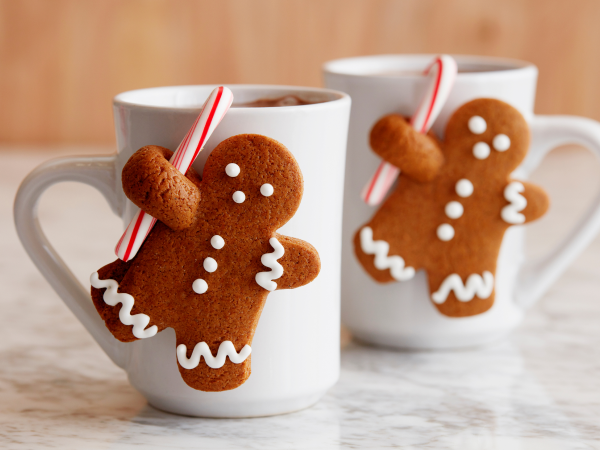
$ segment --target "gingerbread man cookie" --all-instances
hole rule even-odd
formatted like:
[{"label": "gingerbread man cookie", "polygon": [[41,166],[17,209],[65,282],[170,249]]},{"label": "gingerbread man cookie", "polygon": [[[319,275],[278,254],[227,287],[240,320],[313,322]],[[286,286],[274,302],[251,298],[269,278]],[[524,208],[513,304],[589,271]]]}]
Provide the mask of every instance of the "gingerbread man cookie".
[{"label": "gingerbread man cookie", "polygon": [[443,315],[458,317],[480,314],[491,308],[494,301],[494,285],[497,259],[504,233],[509,226],[523,224],[541,217],[549,207],[549,199],[541,188],[530,183],[511,179],[510,175],[525,157],[529,144],[529,131],[524,118],[510,105],[494,99],[477,99],[462,106],[453,114],[448,123],[444,142],[440,142],[432,135],[418,134],[401,115],[388,115],[379,120],[372,129],[370,143],[373,150],[386,161],[400,168],[402,172],[396,187],[369,222],[358,230],[354,239],[354,248],[359,261],[372,278],[381,283],[410,280],[420,268],[427,272],[431,301]]},{"label": "gingerbread man cookie", "polygon": [[278,229],[291,219],[300,205],[303,189],[302,175],[295,159],[283,145],[267,137],[250,134],[234,136],[220,143],[207,159],[202,179],[190,168],[185,177],[168,162],[173,152],[160,147],[148,146],[137,151],[123,168],[123,189],[129,199],[159,221],[152,230],[135,258],[126,263],[118,259],[92,275],[92,298],[107,327],[118,340],[125,342],[151,337],[168,327],[175,329],[177,341],[176,355],[181,376],[189,386],[202,391],[222,391],[237,388],[250,376],[250,355],[253,336],[268,294],[275,289],[292,289],[310,283],[319,273],[321,263],[317,252],[309,243],[276,233]]}]

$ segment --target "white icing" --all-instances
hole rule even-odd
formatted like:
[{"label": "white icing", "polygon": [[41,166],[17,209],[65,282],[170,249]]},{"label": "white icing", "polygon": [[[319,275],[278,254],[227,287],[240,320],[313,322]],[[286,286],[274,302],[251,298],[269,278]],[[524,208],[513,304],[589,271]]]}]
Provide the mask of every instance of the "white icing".
[{"label": "white icing", "polygon": [[510,139],[507,135],[503,134],[499,134],[494,137],[492,144],[495,150],[502,152],[508,150],[510,147],[511,142]]},{"label": "white icing", "polygon": [[152,337],[157,333],[158,329],[156,325],[145,329],[151,320],[148,315],[140,313],[132,316],[131,311],[134,305],[134,298],[130,294],[117,292],[119,286],[117,282],[111,279],[101,280],[97,272],[94,272],[90,278],[91,285],[97,289],[107,288],[103,295],[103,299],[105,303],[111,306],[115,306],[119,303],[123,303],[119,313],[119,319],[123,324],[128,326],[133,325],[132,333],[135,337],[140,339]]},{"label": "white icing", "polygon": [[486,159],[490,154],[491,150],[488,144],[484,142],[478,142],[474,145],[473,150],[473,154],[477,159],[482,160]]},{"label": "white icing", "polygon": [[454,236],[455,235],[455,231],[451,224],[441,224],[437,229],[437,235],[439,239],[443,241],[447,241],[451,240]]},{"label": "white icing", "polygon": [[487,128],[487,125],[485,119],[484,119],[480,116],[474,116],[469,119],[468,123],[468,127],[471,132],[475,134],[481,134],[485,132]]},{"label": "white icing", "polygon": [[193,291],[197,293],[197,294],[201,294],[205,293],[208,289],[208,285],[206,281],[202,279],[197,279],[193,282],[192,287]]},{"label": "white icing", "polygon": [[389,269],[393,278],[399,281],[405,281],[413,278],[415,274],[415,269],[410,266],[405,267],[405,262],[403,258],[397,255],[392,256],[388,256],[389,248],[389,244],[385,241],[381,240],[373,241],[373,230],[369,227],[364,227],[360,232],[360,241],[362,250],[367,254],[371,255],[375,255],[374,266],[379,270],[384,270]]},{"label": "white icing", "polygon": [[176,352],[178,361],[181,366],[186,369],[194,369],[199,365],[201,357],[204,357],[204,361],[210,368],[215,369],[222,368],[226,361],[226,357],[229,357],[230,361],[235,364],[239,364],[246,360],[251,353],[251,346],[245,345],[238,354],[235,349],[234,344],[230,341],[224,341],[220,344],[216,357],[213,357],[209,347],[204,341],[196,344],[190,358],[187,358],[187,348],[185,344],[180,344],[177,348]]},{"label": "white icing", "polygon": [[204,259],[203,264],[204,269],[208,272],[211,273],[216,271],[218,267],[216,260],[211,257],[208,257]]},{"label": "white icing", "polygon": [[235,191],[232,197],[234,201],[235,202],[239,204],[244,202],[245,200],[245,195],[244,193],[240,191]]},{"label": "white icing", "polygon": [[263,196],[267,197],[271,196],[274,192],[274,189],[272,185],[268,183],[261,185],[260,191]]},{"label": "white icing", "polygon": [[268,267],[272,270],[268,272],[260,272],[256,274],[255,279],[258,285],[269,291],[274,291],[277,287],[277,283],[271,280],[280,278],[284,272],[283,266],[276,261],[284,255],[284,248],[276,238],[270,238],[269,242],[274,250],[273,252],[264,254],[261,257],[261,262],[264,266]]},{"label": "white icing", "polygon": [[214,235],[211,239],[211,241],[210,242],[212,247],[216,249],[221,249],[224,247],[225,243],[224,239],[220,236],[218,235]]},{"label": "white icing", "polygon": [[491,294],[494,287],[494,277],[490,271],[483,271],[483,278],[478,274],[470,274],[464,286],[461,277],[457,274],[451,274],[443,281],[438,291],[432,294],[432,300],[437,304],[441,304],[445,302],[450,291],[454,291],[455,296],[459,301],[466,302],[472,300],[476,296],[481,299],[487,299]]},{"label": "white icing", "polygon": [[525,217],[521,212],[527,205],[527,199],[521,194],[525,189],[522,183],[514,180],[513,182],[509,183],[504,190],[504,197],[510,204],[503,207],[501,211],[501,216],[504,221],[510,224],[521,224],[525,222]]},{"label": "white icing", "polygon": [[461,179],[456,183],[455,188],[456,193],[461,197],[466,198],[473,194],[474,189],[473,184],[467,179]]},{"label": "white icing", "polygon": [[460,218],[463,214],[464,212],[464,208],[462,204],[457,201],[451,201],[446,204],[445,209],[445,213],[448,217],[452,219],[456,219]]},{"label": "white icing", "polygon": [[236,177],[238,176],[240,172],[240,168],[237,164],[233,163],[231,163],[226,166],[225,170],[226,174],[230,177]]}]

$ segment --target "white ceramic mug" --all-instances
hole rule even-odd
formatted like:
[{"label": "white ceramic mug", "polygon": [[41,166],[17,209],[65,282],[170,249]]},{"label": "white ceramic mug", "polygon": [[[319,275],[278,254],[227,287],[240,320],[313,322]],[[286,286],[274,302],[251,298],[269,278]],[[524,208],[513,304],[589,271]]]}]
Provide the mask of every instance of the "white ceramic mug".
[{"label": "white ceramic mug", "polygon": [[[115,363],[127,371],[131,384],[146,397],[151,404],[166,411],[189,415],[217,417],[241,417],[271,415],[302,409],[313,404],[337,381],[339,374],[339,334],[340,264],[344,164],[350,105],[349,95],[331,90],[276,86],[232,86],[236,104],[264,98],[275,98],[290,94],[318,103],[301,106],[255,108],[249,107],[232,107],[208,142],[193,166],[200,173],[209,154],[218,143],[231,136],[244,133],[262,134],[281,142],[295,155],[304,176],[304,195],[297,213],[280,231],[284,234],[306,240],[319,251],[322,268],[316,280],[303,288],[271,292],[258,325],[252,345],[252,374],[245,384],[234,390],[223,392],[201,392],[188,387],[181,378],[176,362],[175,333],[170,328],[151,338],[123,344],[112,337],[90,300],[89,286],[81,286],[43,235],[37,216],[37,204],[40,196],[52,184],[65,181],[78,181],[96,187],[127,226],[136,208],[123,194],[120,172],[130,156],[143,145],[153,144],[175,149],[199,113],[199,108],[215,86],[189,86],[146,89],[122,93],[113,100],[118,152],[110,156],[72,157],[52,160],[35,169],[23,182],[16,197],[14,212],[18,234],[30,257],[55,290]],[[98,260],[98,268],[110,262]]]},{"label": "white ceramic mug", "polygon": [[[419,75],[436,55],[386,55],[342,59],[329,62],[323,66],[326,87],[347,92],[352,98],[353,104],[350,122],[345,184],[342,256],[342,321],[359,340],[381,345],[405,348],[441,349],[480,345],[499,339],[520,323],[527,307],[533,304],[597,233],[600,227],[600,196],[559,247],[550,250],[547,257],[537,262],[524,263],[524,242],[526,226],[511,227],[506,232],[499,255],[496,277],[496,295],[493,307],[483,314],[462,318],[447,317],[438,312],[429,299],[425,273],[421,270],[412,281],[378,284],[360,266],[353,252],[352,240],[355,232],[372,217],[377,209],[362,202],[361,191],[382,160],[369,149],[368,138],[371,127],[383,114],[398,113],[409,117],[417,108],[429,81]],[[514,174],[514,178],[525,179],[551,149],[566,143],[580,143],[600,157],[600,123],[580,117],[534,115],[533,111],[538,69],[533,65],[522,61],[472,56],[456,56],[459,72],[453,89],[433,128],[441,138],[450,115],[460,106],[475,98],[497,98],[517,108],[529,123],[532,139],[528,155]]]}]

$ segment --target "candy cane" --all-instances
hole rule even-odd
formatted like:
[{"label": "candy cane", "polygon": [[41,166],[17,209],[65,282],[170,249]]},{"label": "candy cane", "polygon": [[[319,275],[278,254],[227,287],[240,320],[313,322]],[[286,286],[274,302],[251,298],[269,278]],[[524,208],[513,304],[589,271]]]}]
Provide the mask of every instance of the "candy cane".
[{"label": "candy cane", "polygon": [[[457,66],[455,61],[450,55],[439,55],[425,71],[425,75],[432,75],[431,80],[425,95],[410,122],[414,129],[423,134],[428,132],[441,110],[447,99],[455,80],[457,72]],[[366,203],[371,206],[378,205],[384,198],[400,172],[399,168],[383,160],[369,182],[362,191],[361,196]]]},{"label": "candy cane", "polygon": [[[170,159],[170,163],[182,173],[185,174],[202,149],[208,139],[231,106],[233,99],[233,93],[227,88],[222,86],[213,90],[203,106],[201,111],[193,125]],[[133,218],[115,248],[116,256],[126,262],[134,257],[153,227],[157,220],[140,209]]]}]

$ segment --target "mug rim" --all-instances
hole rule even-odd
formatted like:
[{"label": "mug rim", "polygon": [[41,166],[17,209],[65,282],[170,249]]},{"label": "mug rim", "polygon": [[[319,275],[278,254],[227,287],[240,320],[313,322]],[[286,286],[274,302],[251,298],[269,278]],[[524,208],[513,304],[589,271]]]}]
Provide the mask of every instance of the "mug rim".
[{"label": "mug rim", "polygon": [[327,94],[330,98],[318,103],[313,103],[302,105],[259,107],[232,106],[228,114],[235,113],[235,111],[271,111],[275,109],[289,111],[303,109],[336,106],[350,101],[350,97],[347,93],[331,89],[301,86],[258,84],[200,84],[198,85],[183,85],[161,86],[131,90],[119,93],[113,99],[113,106],[125,107],[132,109],[162,111],[196,112],[201,109],[202,103],[192,106],[169,106],[137,101],[129,98],[151,93],[156,94],[160,92],[169,93],[186,90],[213,89],[219,86],[226,86],[234,92],[237,90],[282,92],[280,96],[296,94],[306,94],[315,96]]},{"label": "mug rim", "polygon": [[[424,70],[427,66],[438,54],[382,54],[342,58],[328,61],[323,64],[322,68],[323,74],[340,75],[350,77],[376,79],[415,79],[422,78],[422,74],[377,74],[374,66],[379,68],[384,65],[391,66],[397,65],[401,62],[406,62],[420,66],[420,70]],[[537,74],[538,70],[534,64],[527,61],[511,58],[472,55],[452,54],[451,56],[455,59],[460,70],[461,65],[466,66],[479,66],[485,70],[469,72],[461,72],[457,73],[457,79],[468,79],[495,76],[506,76],[523,75],[533,73]],[[349,69],[358,65],[367,66],[372,68],[371,70]]]}]

